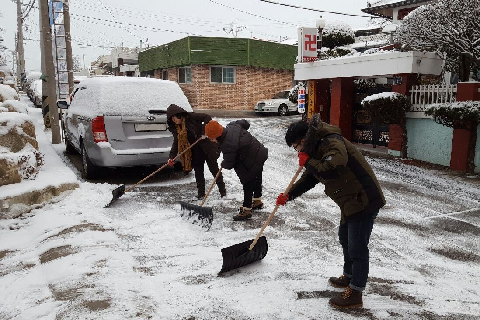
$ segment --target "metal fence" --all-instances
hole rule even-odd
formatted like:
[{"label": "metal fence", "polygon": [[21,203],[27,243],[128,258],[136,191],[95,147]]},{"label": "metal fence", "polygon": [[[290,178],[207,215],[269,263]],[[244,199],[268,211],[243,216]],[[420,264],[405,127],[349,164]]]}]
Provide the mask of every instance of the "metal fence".
[{"label": "metal fence", "polygon": [[410,92],[411,96],[412,110],[414,112],[423,112],[432,104],[454,102],[456,101],[457,85],[448,85],[444,84],[442,85],[419,85],[413,86]]}]

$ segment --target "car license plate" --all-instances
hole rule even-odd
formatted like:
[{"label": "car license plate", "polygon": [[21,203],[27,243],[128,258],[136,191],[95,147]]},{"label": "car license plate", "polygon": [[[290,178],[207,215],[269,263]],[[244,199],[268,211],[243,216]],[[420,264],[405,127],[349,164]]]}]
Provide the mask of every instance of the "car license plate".
[{"label": "car license plate", "polygon": [[167,128],[166,124],[160,123],[156,123],[146,124],[140,123],[142,124],[135,124],[135,130],[136,132],[149,131],[165,131]]}]

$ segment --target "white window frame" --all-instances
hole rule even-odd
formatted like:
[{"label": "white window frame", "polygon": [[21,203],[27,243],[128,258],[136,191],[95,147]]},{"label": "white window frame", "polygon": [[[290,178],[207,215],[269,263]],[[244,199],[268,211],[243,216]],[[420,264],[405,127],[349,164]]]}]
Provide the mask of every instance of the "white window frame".
[{"label": "white window frame", "polygon": [[[236,67],[234,66],[216,65],[212,66],[210,66],[210,83],[213,84],[236,84]],[[222,68],[222,82],[212,82],[212,68]],[[229,68],[233,69],[233,82],[224,82],[223,79],[224,69],[228,69],[226,68],[231,69]]]},{"label": "white window frame", "polygon": [[[191,67],[189,66],[187,67],[179,67],[178,70],[178,83],[187,84],[192,83],[191,75],[192,75],[191,71]],[[185,82],[180,82],[180,73],[181,69],[183,69],[185,73]],[[190,79],[188,79],[187,74],[187,69],[190,70]]]}]

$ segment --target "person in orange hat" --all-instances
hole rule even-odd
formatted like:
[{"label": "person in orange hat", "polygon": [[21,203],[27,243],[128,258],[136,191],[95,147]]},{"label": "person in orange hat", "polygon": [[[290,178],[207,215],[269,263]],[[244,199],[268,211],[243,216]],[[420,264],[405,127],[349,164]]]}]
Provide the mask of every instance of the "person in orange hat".
[{"label": "person in orange hat", "polygon": [[268,158],[268,149],[247,131],[250,127],[250,123],[246,119],[234,121],[229,123],[225,128],[215,120],[209,121],[205,127],[205,135],[211,140],[219,144],[219,149],[223,154],[222,168],[229,169],[234,169],[243,186],[244,195],[243,204],[239,209],[239,213],[232,218],[236,221],[252,219],[252,210],[263,208],[263,204],[261,200],[262,192],[262,175],[264,163]]}]

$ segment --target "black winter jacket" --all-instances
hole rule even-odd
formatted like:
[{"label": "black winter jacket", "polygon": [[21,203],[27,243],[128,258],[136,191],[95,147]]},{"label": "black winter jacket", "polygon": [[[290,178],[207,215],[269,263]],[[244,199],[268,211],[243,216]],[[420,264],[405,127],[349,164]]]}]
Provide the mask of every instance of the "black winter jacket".
[{"label": "black winter jacket", "polygon": [[219,147],[223,155],[222,168],[229,169],[235,168],[234,169],[242,184],[246,183],[255,177],[256,174],[262,170],[265,162],[268,158],[268,149],[263,146],[260,142],[247,131],[250,126],[249,122],[243,119],[229,123],[226,127],[225,127],[221,136],[217,140],[219,143]]},{"label": "black winter jacket", "polygon": [[[204,126],[212,119],[209,115],[202,113],[187,112],[181,107],[173,105],[167,109],[167,122],[169,131],[172,132],[174,140],[173,141],[169,156],[172,160],[178,153],[178,137],[176,125],[172,120],[173,115],[180,114],[184,115],[186,119],[187,137],[191,145],[204,134]],[[219,154],[218,145],[214,143],[207,138],[202,140],[192,148],[192,166],[194,167],[202,163],[203,157],[198,156],[198,152],[202,152],[209,158],[213,160],[218,160]]]},{"label": "black winter jacket", "polygon": [[300,179],[293,186],[289,193],[289,198],[294,199],[312,188],[319,182],[325,184],[325,193],[341,208],[341,223],[371,215],[386,204],[385,199],[379,184],[372,169],[364,157],[352,143],[341,136],[339,128],[322,122],[317,114],[310,121],[309,128],[305,137],[306,141],[302,151],[308,153],[310,157],[305,165],[306,170]]}]

